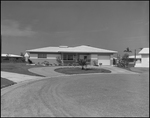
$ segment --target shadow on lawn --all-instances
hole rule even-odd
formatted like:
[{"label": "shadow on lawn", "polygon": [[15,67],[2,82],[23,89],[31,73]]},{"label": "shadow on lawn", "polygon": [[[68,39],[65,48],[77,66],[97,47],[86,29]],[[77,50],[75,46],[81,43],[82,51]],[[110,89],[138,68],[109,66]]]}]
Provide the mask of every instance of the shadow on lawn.
[{"label": "shadow on lawn", "polygon": [[4,78],[1,78],[1,89],[12,85],[17,84],[17,83]]}]

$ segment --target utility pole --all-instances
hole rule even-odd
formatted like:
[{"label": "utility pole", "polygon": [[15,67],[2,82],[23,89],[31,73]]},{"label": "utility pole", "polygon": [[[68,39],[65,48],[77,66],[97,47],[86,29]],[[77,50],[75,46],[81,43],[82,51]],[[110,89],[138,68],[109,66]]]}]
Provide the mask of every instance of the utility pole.
[{"label": "utility pole", "polygon": [[135,60],[134,64],[136,64],[136,48],[135,51]]}]

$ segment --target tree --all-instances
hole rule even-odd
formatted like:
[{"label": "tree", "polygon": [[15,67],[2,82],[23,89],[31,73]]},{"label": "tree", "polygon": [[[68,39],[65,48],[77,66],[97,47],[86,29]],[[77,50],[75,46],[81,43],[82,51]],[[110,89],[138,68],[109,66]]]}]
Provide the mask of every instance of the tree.
[{"label": "tree", "polygon": [[56,59],[57,62],[60,67],[62,65],[62,61],[60,57],[58,56]]},{"label": "tree", "polygon": [[128,57],[129,59],[129,54],[125,53],[122,58],[122,62],[124,63],[125,67],[128,67],[129,61]]},{"label": "tree", "polygon": [[24,57],[24,53],[22,52],[21,51],[20,56]]},{"label": "tree", "polygon": [[87,66],[87,60],[85,59],[81,59],[79,60],[78,61],[79,64],[82,68],[82,70],[86,69],[83,67]]},{"label": "tree", "polygon": [[129,54],[127,54],[132,52],[129,48],[128,46],[125,51],[124,49],[124,52],[128,52],[124,54],[122,58],[122,60],[124,63],[125,67],[128,67],[129,61],[128,56],[129,58]]},{"label": "tree", "polygon": [[124,52],[128,52],[126,53],[131,52],[132,52],[129,48],[128,46],[125,51],[124,49]]}]

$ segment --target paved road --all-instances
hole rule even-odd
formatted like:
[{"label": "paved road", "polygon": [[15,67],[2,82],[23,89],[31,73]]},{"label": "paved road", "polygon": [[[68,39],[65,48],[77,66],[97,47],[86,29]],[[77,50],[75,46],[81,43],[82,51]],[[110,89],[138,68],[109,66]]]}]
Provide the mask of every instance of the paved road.
[{"label": "paved road", "polygon": [[7,117],[12,116],[16,117],[27,116],[31,117],[34,116],[38,117],[51,116],[97,116],[101,117],[108,116],[106,117],[124,116],[143,117],[141,116],[148,117],[149,115],[149,79],[148,74],[98,74],[93,75],[84,75],[74,76],[58,77],[41,80],[35,81],[28,83],[24,84],[13,89],[5,94],[1,96],[1,116],[5,116]]}]

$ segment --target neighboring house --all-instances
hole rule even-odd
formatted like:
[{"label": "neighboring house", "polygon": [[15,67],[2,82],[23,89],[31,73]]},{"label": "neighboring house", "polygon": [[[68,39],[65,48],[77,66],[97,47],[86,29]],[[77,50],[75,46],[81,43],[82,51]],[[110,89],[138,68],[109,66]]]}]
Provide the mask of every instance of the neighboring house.
[{"label": "neighboring house", "polygon": [[[129,63],[134,63],[135,61],[135,55],[131,55],[130,57],[129,55]],[[141,63],[141,55],[136,55],[136,63]]]},{"label": "neighboring house", "polygon": [[80,59],[86,59],[92,64],[93,64],[95,60],[98,65],[101,63],[103,65],[112,65],[111,58],[114,53],[117,53],[117,51],[115,51],[103,49],[93,47],[84,45],[80,45],[82,46],[71,47],[65,46],[53,47],[37,48],[39,49],[26,50],[30,57],[30,60],[35,63],[40,63],[44,61],[47,61],[52,64],[57,62],[56,60],[58,56],[62,61],[64,63],[71,63],[76,62]]},{"label": "neighboring house", "polygon": [[141,63],[140,67],[149,67],[149,48],[144,48],[138,53],[141,54]]},{"label": "neighboring house", "polygon": [[9,54],[1,54],[1,61],[6,61],[12,59],[16,59],[17,60],[23,57],[19,55]]}]

